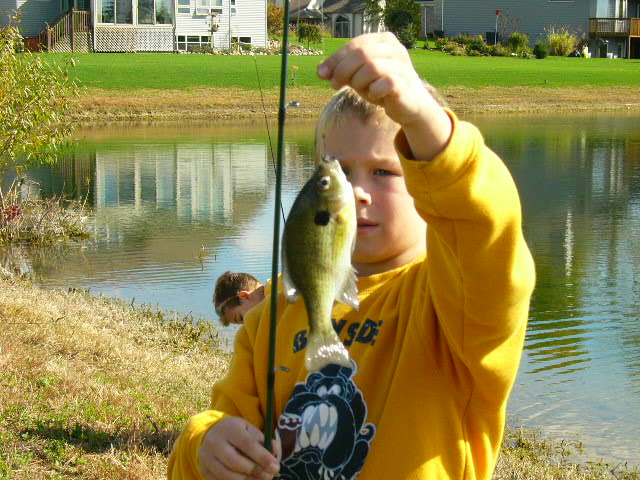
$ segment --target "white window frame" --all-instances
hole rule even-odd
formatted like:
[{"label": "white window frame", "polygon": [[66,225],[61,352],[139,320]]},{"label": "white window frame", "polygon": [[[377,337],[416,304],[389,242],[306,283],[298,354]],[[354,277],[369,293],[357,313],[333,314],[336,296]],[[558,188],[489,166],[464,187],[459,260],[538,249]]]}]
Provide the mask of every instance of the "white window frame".
[{"label": "white window frame", "polygon": [[196,15],[209,15],[213,12],[220,14],[222,13],[223,0],[196,0]]}]

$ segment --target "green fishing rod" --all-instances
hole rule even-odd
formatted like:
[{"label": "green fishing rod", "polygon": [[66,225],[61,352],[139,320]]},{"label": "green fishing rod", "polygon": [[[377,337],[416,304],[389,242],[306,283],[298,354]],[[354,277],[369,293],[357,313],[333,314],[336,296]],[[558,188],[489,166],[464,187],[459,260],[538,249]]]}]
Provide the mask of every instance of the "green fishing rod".
[{"label": "green fishing rod", "polygon": [[278,288],[278,268],[280,229],[280,215],[282,171],[284,152],[284,136],[286,113],[286,90],[288,66],[289,0],[284,0],[282,52],[280,79],[280,88],[278,118],[278,133],[274,216],[272,259],[271,293],[268,363],[267,370],[267,386],[266,411],[264,427],[264,445],[267,450],[272,451],[272,442],[274,422],[274,396],[275,374],[275,354]]}]

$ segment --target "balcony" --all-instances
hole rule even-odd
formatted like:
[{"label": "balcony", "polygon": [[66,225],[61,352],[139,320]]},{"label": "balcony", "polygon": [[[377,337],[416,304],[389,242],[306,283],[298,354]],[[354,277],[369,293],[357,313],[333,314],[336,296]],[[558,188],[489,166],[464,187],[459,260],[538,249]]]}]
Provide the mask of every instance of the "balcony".
[{"label": "balcony", "polygon": [[601,37],[640,37],[640,18],[590,18],[589,23],[589,32],[590,36]]}]

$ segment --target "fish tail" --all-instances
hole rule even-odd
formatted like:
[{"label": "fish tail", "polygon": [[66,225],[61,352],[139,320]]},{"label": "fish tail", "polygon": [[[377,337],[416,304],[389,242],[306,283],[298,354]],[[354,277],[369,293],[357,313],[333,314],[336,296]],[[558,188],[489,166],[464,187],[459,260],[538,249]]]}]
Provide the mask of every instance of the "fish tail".
[{"label": "fish tail", "polygon": [[351,367],[351,363],[348,352],[333,328],[319,329],[310,332],[305,358],[305,366],[309,372],[314,372],[319,371],[327,365],[331,364],[335,364],[347,367]]}]

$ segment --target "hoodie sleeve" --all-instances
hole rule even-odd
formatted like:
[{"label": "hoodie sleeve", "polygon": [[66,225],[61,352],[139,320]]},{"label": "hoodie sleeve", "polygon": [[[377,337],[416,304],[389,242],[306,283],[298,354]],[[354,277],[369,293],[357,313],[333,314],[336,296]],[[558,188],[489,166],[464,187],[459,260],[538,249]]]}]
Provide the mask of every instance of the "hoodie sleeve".
[{"label": "hoodie sleeve", "polygon": [[[207,431],[221,419],[227,416],[239,416],[250,422],[258,428],[262,428],[263,418],[254,377],[253,362],[253,341],[255,337],[247,325],[256,324],[248,320],[238,331],[234,345],[234,354],[229,370],[224,378],[213,386],[210,409],[193,416],[189,420],[185,428],[176,441],[169,459],[167,479],[172,480],[202,480],[199,471],[199,450]],[[262,307],[258,306],[251,311],[257,313]]]},{"label": "hoodie sleeve", "polygon": [[459,121],[451,111],[447,111],[452,121],[452,137],[444,150],[432,160],[423,162],[402,159],[407,187],[414,199],[417,211],[428,223],[427,246],[427,287],[439,327],[454,357],[461,362],[473,379],[474,395],[483,397],[484,405],[503,406],[514,379],[521,354],[530,299],[535,277],[533,261],[522,234],[520,201],[511,175],[499,157],[486,146],[480,132],[471,124]]}]

